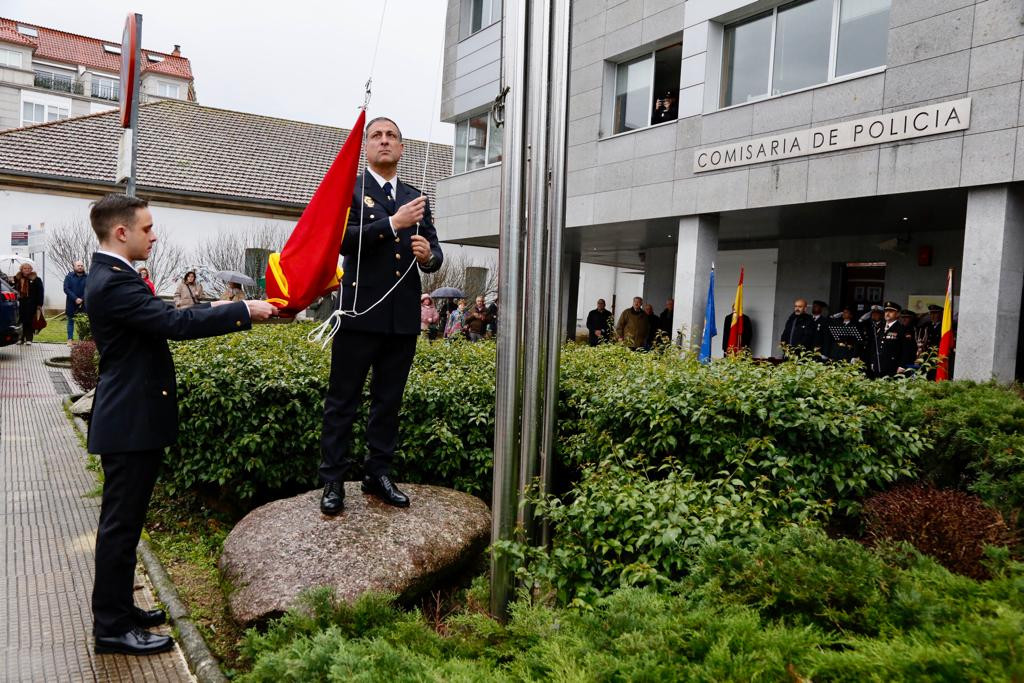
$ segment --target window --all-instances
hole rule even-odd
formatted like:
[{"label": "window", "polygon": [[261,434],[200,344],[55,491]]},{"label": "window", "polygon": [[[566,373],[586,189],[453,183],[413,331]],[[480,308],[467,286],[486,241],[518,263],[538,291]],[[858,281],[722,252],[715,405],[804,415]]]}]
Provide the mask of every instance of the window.
[{"label": "window", "polygon": [[502,18],[502,0],[463,0],[461,20],[461,37],[465,38],[493,24]]},{"label": "window", "polygon": [[107,44],[103,44],[103,50],[108,53],[113,54],[117,54],[117,55],[121,54],[121,49],[119,46]]},{"label": "window", "polygon": [[175,98],[179,98],[179,86],[178,84],[161,81],[158,81],[158,95],[162,97]]},{"label": "window", "polygon": [[27,101],[23,102],[22,121],[22,126],[32,125],[34,124],[65,119],[69,118],[69,108],[61,106],[44,104]]},{"label": "window", "polygon": [[502,159],[502,129],[496,126],[489,112],[487,112],[456,123],[453,173],[460,173],[499,163]]},{"label": "window", "polygon": [[115,100],[119,99],[119,80],[107,77],[99,76],[94,74],[92,78],[91,93],[92,97],[102,99]]},{"label": "window", "polygon": [[0,48],[0,67],[4,66],[18,68],[22,68],[23,64],[22,57],[22,53],[14,50]]},{"label": "window", "polygon": [[676,44],[616,66],[615,93],[613,116],[613,133],[619,133],[646,127],[658,123],[675,120],[678,114],[678,91],[680,79],[681,55],[681,44]]},{"label": "window", "polygon": [[777,95],[828,82],[833,79],[885,66],[890,0],[798,0],[726,27],[724,32],[721,105],[730,106],[772,95]]},{"label": "window", "polygon": [[36,29],[32,27],[23,25],[17,25],[17,31],[22,34],[27,36],[34,37],[38,37],[38,33]]},{"label": "window", "polygon": [[150,53],[147,53],[147,58],[150,62],[159,63],[165,60],[163,56]]},{"label": "window", "polygon": [[79,83],[70,75],[56,72],[37,70],[34,75],[34,85],[38,87],[61,92],[81,94],[81,88]]}]

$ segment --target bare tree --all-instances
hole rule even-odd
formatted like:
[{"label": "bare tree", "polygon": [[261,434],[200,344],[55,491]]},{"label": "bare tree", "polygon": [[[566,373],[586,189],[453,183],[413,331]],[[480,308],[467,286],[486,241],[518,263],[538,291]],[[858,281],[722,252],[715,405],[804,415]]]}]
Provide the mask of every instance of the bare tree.
[{"label": "bare tree", "polygon": [[[442,287],[452,287],[462,290],[471,301],[477,296],[483,296],[487,299],[497,295],[498,287],[498,272],[496,259],[489,258],[480,263],[471,263],[464,253],[455,251],[446,256],[440,269],[433,273],[421,273],[421,283],[423,291],[430,292]],[[467,267],[475,267],[485,268],[487,272],[481,289],[472,291],[467,290],[471,285],[466,276]]]},{"label": "bare tree", "polygon": [[156,293],[160,294],[170,291],[175,280],[175,276],[181,269],[186,260],[185,251],[177,244],[171,241],[166,237],[162,237],[154,244],[148,260],[138,265],[146,267],[154,284]]},{"label": "bare tree", "polygon": [[[200,265],[194,269],[198,277],[201,271],[208,274],[203,280],[207,289],[218,296],[223,290],[226,284],[212,277],[212,273],[223,270],[245,272],[245,250],[252,248],[274,251],[281,251],[289,233],[288,229],[269,222],[263,222],[239,231],[221,230],[201,242],[193,256],[193,260]],[[184,273],[177,273],[179,277]]]},{"label": "bare tree", "polygon": [[90,265],[91,256],[98,247],[98,242],[94,232],[89,224],[82,219],[78,219],[59,225],[47,232],[47,256],[59,272],[70,272],[73,268],[75,261],[82,260],[88,269]]}]

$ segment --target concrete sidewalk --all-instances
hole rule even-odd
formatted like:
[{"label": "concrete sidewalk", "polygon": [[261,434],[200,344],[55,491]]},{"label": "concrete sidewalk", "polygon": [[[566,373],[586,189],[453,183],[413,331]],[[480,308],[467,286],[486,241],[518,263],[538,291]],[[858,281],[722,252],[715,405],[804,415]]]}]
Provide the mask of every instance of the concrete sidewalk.
[{"label": "concrete sidewalk", "polygon": [[[193,681],[179,648],[159,656],[138,658],[119,655],[94,655],[92,649],[90,600],[94,573],[94,544],[100,505],[100,497],[85,497],[97,487],[94,475],[86,470],[86,454],[62,407],[62,398],[76,388],[69,371],[45,367],[44,359],[68,354],[69,348],[60,344],[0,347],[0,541],[4,549],[4,563],[0,567],[0,681]],[[136,576],[136,604],[149,609],[155,605],[153,594],[143,576]]]}]

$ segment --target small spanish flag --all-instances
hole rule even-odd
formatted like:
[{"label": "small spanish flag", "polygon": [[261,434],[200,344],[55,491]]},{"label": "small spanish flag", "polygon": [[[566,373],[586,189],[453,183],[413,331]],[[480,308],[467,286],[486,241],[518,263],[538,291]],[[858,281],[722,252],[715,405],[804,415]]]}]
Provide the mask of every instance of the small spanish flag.
[{"label": "small spanish flag", "polygon": [[949,359],[953,349],[952,312],[952,291],[953,271],[951,267],[948,272],[947,283],[938,353],[939,364],[936,370],[936,381],[945,381],[949,379]]},{"label": "small spanish flag", "polygon": [[734,302],[734,307],[728,341],[727,352],[733,354],[740,352],[742,348],[743,322],[743,288],[744,270],[742,265]]},{"label": "small spanish flag", "polygon": [[281,252],[270,254],[266,273],[267,301],[279,308],[283,316],[293,316],[306,308],[318,297],[339,287],[342,275],[338,262],[341,244],[345,233],[357,176],[363,138],[365,115],[362,111],[337,156],[304,211]]}]

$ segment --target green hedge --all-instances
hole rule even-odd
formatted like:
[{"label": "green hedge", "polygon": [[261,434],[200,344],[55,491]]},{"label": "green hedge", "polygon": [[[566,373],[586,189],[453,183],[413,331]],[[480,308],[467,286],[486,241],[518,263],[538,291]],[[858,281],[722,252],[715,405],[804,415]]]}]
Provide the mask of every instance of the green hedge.
[{"label": "green hedge", "polygon": [[353,607],[335,602],[323,591],[308,596],[306,612],[293,612],[272,624],[265,634],[249,631],[242,651],[254,665],[243,681],[399,680],[404,681],[922,681],[983,681],[1020,680],[1024,673],[1024,567],[1003,562],[995,580],[982,583],[953,575],[908,548],[893,548],[880,555],[849,541],[831,541],[820,531],[793,529],[744,549],[727,544],[710,545],[697,557],[696,570],[686,581],[662,591],[632,588],[619,590],[585,610],[534,605],[523,599],[513,605],[511,620],[505,626],[471,610],[448,618],[440,634],[417,612],[402,612],[381,596],[367,596]]},{"label": "green hedge", "polygon": [[[705,481],[728,469],[749,488],[756,484],[782,495],[833,501],[841,510],[853,511],[861,494],[911,473],[912,460],[924,447],[916,428],[901,426],[920,382],[869,382],[849,367],[788,363],[776,367],[742,359],[705,364],[671,354],[639,354],[614,346],[593,348],[571,345],[564,349],[561,376],[557,465],[569,468],[568,478],[574,481],[582,467],[613,457],[617,460],[638,457],[655,466],[670,457]],[[262,492],[315,487],[323,400],[329,369],[329,353],[307,342],[308,324],[262,326],[248,333],[175,345],[182,430],[165,471],[172,489],[214,486],[245,504]],[[420,343],[405,393],[395,468],[400,480],[443,484],[489,498],[494,420],[494,343]],[[365,400],[354,427],[354,454],[365,454]]]}]

